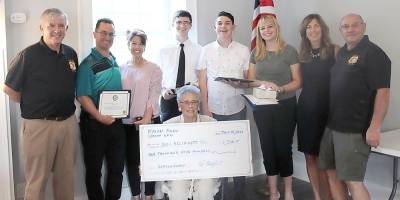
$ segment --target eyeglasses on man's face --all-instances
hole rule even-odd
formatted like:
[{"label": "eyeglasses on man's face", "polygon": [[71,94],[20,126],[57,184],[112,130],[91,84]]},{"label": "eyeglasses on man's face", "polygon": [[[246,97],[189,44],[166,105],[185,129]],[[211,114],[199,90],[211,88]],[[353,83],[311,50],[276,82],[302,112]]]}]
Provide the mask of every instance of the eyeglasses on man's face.
[{"label": "eyeglasses on man's face", "polygon": [[343,24],[339,27],[343,30],[346,31],[350,29],[350,28],[355,29],[360,27],[365,23],[361,22],[354,22],[356,23],[348,24]]},{"label": "eyeglasses on man's face", "polygon": [[96,33],[100,34],[102,37],[107,37],[105,36],[113,37],[111,38],[115,37],[115,33],[113,32],[100,31],[96,31]]},{"label": "eyeglasses on man's face", "polygon": [[191,22],[190,21],[182,20],[176,20],[175,23],[177,25],[182,25],[187,26],[191,24]]}]

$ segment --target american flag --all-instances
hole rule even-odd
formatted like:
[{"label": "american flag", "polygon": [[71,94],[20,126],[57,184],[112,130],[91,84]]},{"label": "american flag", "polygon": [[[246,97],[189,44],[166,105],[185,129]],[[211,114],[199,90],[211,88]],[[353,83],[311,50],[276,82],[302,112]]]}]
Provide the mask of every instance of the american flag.
[{"label": "american flag", "polygon": [[255,47],[256,43],[256,33],[257,29],[256,29],[258,21],[262,14],[263,15],[272,15],[276,17],[276,13],[275,13],[273,0],[255,0],[255,4],[254,8],[252,26],[251,45],[251,49],[252,51]]}]

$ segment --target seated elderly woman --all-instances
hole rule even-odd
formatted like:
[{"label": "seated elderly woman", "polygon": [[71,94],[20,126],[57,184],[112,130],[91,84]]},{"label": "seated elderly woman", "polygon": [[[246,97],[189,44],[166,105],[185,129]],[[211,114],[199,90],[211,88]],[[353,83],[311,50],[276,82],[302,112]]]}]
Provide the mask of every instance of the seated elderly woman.
[{"label": "seated elderly woman", "polygon": [[[186,200],[189,198],[193,197],[193,200],[210,200],[214,199],[214,195],[218,192],[218,190],[220,183],[218,179],[213,179],[178,180],[164,182],[163,191],[168,194],[170,200]],[[216,120],[208,116],[198,114],[199,108],[200,94],[200,90],[195,86],[187,85],[182,87],[177,91],[177,95],[178,107],[182,114],[169,120],[163,123],[184,123],[205,122],[216,121]]]}]

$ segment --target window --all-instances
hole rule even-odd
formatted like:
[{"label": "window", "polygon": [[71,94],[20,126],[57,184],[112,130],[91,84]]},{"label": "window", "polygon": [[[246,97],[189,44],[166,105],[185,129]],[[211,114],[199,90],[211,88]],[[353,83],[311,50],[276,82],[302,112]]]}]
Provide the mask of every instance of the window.
[{"label": "window", "polygon": [[143,30],[147,34],[148,38],[145,52],[143,56],[144,57],[149,60],[155,62],[159,49],[167,44],[173,36],[171,20],[174,12],[180,9],[186,9],[186,0],[114,0],[111,4],[109,0],[92,0],[93,18],[93,26],[95,26],[97,19],[106,17],[112,19],[114,22],[116,35],[114,39],[114,43],[111,49],[112,52],[116,57],[119,64],[125,63],[131,56],[127,46],[126,34],[127,30],[132,30],[136,28]]}]

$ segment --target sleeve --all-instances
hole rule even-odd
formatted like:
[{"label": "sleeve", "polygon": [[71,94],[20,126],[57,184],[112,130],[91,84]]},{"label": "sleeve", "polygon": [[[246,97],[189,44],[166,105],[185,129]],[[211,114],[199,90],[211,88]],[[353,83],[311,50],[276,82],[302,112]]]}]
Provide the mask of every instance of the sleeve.
[{"label": "sleeve", "polygon": [[391,68],[391,61],[387,55],[380,49],[371,53],[370,52],[368,56],[367,54],[366,72],[367,80],[369,87],[373,89],[386,88],[390,88]]},{"label": "sleeve", "polygon": [[253,50],[250,55],[250,57],[249,62],[253,64],[256,64],[255,55],[255,50]]},{"label": "sleeve", "polygon": [[216,122],[217,120],[216,119],[206,115],[199,115],[199,117],[203,120],[201,121],[208,122]]},{"label": "sleeve", "polygon": [[26,57],[25,57],[23,52],[20,52],[12,61],[10,65],[10,69],[6,77],[5,84],[9,87],[16,91],[21,92],[21,91],[26,74],[26,66],[28,62],[26,62]]},{"label": "sleeve", "polygon": [[126,64],[124,64],[120,66],[121,79],[122,87],[125,90],[133,90],[132,86],[132,82],[131,77],[129,74],[130,73],[128,69],[125,65]]},{"label": "sleeve", "polygon": [[295,48],[289,45],[287,45],[287,57],[289,65],[291,65],[299,63],[298,54]]},{"label": "sleeve", "polygon": [[162,73],[159,67],[157,66],[153,72],[151,76],[149,92],[149,98],[147,102],[147,106],[152,106],[154,109],[155,107],[155,106],[159,100],[161,92]]},{"label": "sleeve", "polygon": [[94,87],[94,83],[93,81],[95,77],[94,76],[93,72],[90,68],[87,62],[83,61],[79,66],[78,68],[77,75],[77,80],[76,87],[77,85],[76,92],[78,97],[81,96],[92,96],[92,92]]},{"label": "sleeve", "polygon": [[245,46],[244,53],[244,68],[243,66],[244,71],[247,71],[249,67],[250,57],[250,53],[248,48],[246,47]]},{"label": "sleeve", "polygon": [[74,49],[73,51],[73,59],[75,63],[75,67],[76,65],[79,69],[79,62],[77,54]]},{"label": "sleeve", "polygon": [[202,46],[198,45],[194,45],[191,49],[192,49],[192,52],[191,53],[194,60],[193,64],[194,62],[195,64],[194,69],[197,69],[198,66],[200,66],[199,60],[200,62],[200,57],[202,50]]},{"label": "sleeve", "polygon": [[206,47],[202,47],[202,48],[199,58],[198,65],[196,66],[196,70],[199,70],[206,69],[206,56],[207,58],[206,51]]}]

